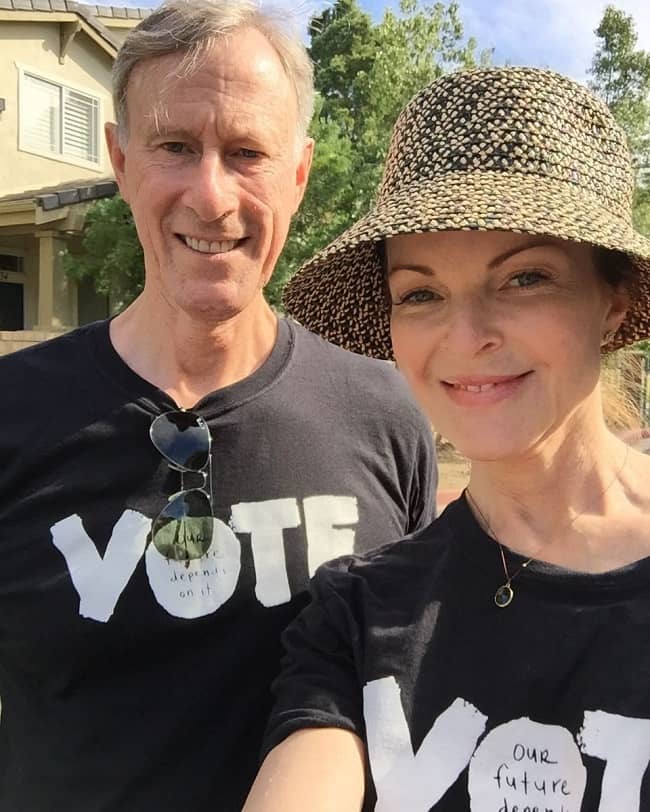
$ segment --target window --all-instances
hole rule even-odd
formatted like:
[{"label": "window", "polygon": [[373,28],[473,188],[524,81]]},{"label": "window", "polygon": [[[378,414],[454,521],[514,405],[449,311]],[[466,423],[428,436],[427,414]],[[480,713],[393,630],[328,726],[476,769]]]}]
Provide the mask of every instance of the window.
[{"label": "window", "polygon": [[75,162],[81,161],[99,165],[99,99],[88,94],[38,77],[25,71],[22,75],[20,141],[21,149],[56,156]]},{"label": "window", "polygon": [[23,272],[23,257],[0,253],[0,271],[19,273]]}]

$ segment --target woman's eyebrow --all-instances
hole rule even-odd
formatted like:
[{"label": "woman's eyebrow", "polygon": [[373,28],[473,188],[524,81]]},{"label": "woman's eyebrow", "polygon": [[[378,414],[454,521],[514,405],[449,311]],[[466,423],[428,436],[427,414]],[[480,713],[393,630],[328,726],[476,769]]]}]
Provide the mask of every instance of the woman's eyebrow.
[{"label": "woman's eyebrow", "polygon": [[558,248],[556,242],[548,239],[541,239],[511,249],[497,256],[488,263],[488,269],[492,270],[513,256],[526,251],[541,247],[545,247]]},{"label": "woman's eyebrow", "polygon": [[388,277],[399,271],[410,271],[429,276],[435,276],[435,272],[430,268],[426,266],[414,264],[404,264],[400,263],[388,269]]}]

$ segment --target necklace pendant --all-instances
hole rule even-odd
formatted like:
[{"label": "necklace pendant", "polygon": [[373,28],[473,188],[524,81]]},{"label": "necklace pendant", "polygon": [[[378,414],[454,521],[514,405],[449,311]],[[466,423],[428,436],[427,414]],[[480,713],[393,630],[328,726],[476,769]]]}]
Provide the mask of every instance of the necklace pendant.
[{"label": "necklace pendant", "polygon": [[512,601],[514,596],[514,592],[510,585],[509,581],[497,589],[494,596],[494,601],[497,607],[502,608],[509,606]]}]

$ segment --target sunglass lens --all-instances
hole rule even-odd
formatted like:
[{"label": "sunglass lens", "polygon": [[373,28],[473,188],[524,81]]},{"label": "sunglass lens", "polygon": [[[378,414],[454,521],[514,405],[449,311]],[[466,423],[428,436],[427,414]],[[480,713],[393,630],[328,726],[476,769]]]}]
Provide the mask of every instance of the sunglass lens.
[{"label": "sunglass lens", "polygon": [[158,416],[152,423],[150,429],[150,435],[152,442],[158,451],[172,464],[183,469],[191,471],[201,471],[207,464],[210,451],[210,432],[203,418],[191,412],[175,411]]},{"label": "sunglass lens", "polygon": [[200,558],[206,553],[212,542],[213,520],[210,502],[206,494],[202,491],[196,489],[181,492],[173,497],[157,517],[152,526],[152,541],[157,550],[165,557],[172,560],[187,561]]}]

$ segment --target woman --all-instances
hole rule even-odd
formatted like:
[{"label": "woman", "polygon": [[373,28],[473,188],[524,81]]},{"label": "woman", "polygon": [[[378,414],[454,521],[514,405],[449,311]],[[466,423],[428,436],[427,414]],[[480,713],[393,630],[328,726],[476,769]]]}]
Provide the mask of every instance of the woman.
[{"label": "woman", "polygon": [[264,763],[245,809],[249,812],[333,810],[531,812],[535,810],[640,812],[650,807],[650,460],[607,431],[603,418],[599,377],[601,354],[650,335],[650,243],[631,227],[632,170],[624,137],[605,107],[580,86],[549,71],[507,67],[452,74],[427,87],[408,104],[396,124],[376,208],[303,268],[288,291],[288,307],[301,322],[351,349],[389,358],[391,332],[394,357],[437,429],[473,462],[469,487],[428,529],[365,556],[340,559],[321,567],[313,582],[313,602],[285,634],[287,656],[269,726]]}]

